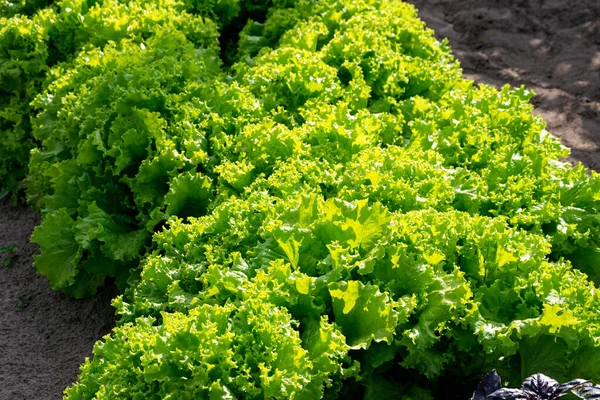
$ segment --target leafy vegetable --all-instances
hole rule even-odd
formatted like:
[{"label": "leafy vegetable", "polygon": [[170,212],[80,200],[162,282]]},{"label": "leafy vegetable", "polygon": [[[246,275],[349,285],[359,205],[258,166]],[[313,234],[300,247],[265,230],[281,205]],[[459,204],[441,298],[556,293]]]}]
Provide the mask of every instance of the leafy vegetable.
[{"label": "leafy vegetable", "polygon": [[[236,0],[201,1],[181,0],[136,0],[132,1],[106,0],[97,1],[75,0],[46,1],[42,0],[26,1],[2,0],[0,6],[0,193],[10,193],[14,199],[23,197],[23,181],[28,171],[29,152],[40,145],[44,138],[39,139],[32,132],[32,120],[38,112],[30,103],[47,88],[50,83],[82,65],[74,62],[81,53],[94,48],[101,50],[109,43],[128,39],[142,45],[159,30],[174,29],[183,32],[191,42],[203,46],[208,42],[217,47],[216,24],[224,31],[235,29],[234,21],[242,21],[258,14],[255,6]],[[50,152],[60,152],[60,142],[50,145]],[[33,206],[41,207],[40,199],[33,199]]]},{"label": "leafy vegetable", "polygon": [[[194,82],[188,90],[196,97],[177,97],[180,116],[196,115],[193,126],[203,134],[172,134],[185,157],[174,172],[163,175],[161,186],[148,177],[132,188],[139,218],[152,228],[171,207],[165,229],[153,235],[152,253],[143,259],[140,275],[115,303],[121,319],[114,335],[114,351],[86,363],[81,381],[66,392],[73,398],[90,398],[114,382],[158,382],[142,378],[145,369],[122,368],[127,374],[115,379],[109,373],[132,355],[124,339],[135,326],[149,333],[162,329],[171,315],[189,316],[206,306],[243,308],[248,298],[257,301],[266,316],[284,309],[303,350],[309,351],[308,332],[321,321],[327,321],[344,342],[336,356],[320,366],[319,378],[296,379],[295,391],[275,394],[265,382],[231,395],[293,398],[310,389],[311,397],[358,398],[373,396],[438,398],[445,396],[444,379],[466,380],[495,367],[512,383],[539,371],[565,379],[582,370],[586,378],[597,379],[599,298],[592,282],[572,264],[585,270],[592,263],[578,264],[577,253],[597,249],[597,176],[559,162],[566,150],[543,130],[543,121],[532,116],[526,89],[498,90],[464,81],[445,44],[436,42],[409,6],[396,2],[297,2],[285,15],[298,17],[293,27],[283,18],[286,27],[273,48],[252,49],[247,41],[240,40],[241,60],[232,66],[230,81],[216,72],[213,85]],[[120,182],[132,182],[142,170],[155,171],[168,163],[166,156],[159,161],[141,161],[139,170],[113,162],[112,176],[125,176]],[[195,200],[175,202],[175,192],[190,192],[191,183],[196,181]],[[169,371],[160,377],[176,387],[188,381]],[[260,27],[248,25],[241,35],[260,35]],[[200,357],[186,365],[191,371],[206,365]],[[264,27],[284,14],[270,11]],[[227,385],[228,379],[213,378],[209,384]],[[151,327],[140,328],[143,318],[151,318]],[[266,337],[255,345],[273,345]],[[208,381],[192,386],[208,390]],[[166,131],[173,120],[165,118]]]}]

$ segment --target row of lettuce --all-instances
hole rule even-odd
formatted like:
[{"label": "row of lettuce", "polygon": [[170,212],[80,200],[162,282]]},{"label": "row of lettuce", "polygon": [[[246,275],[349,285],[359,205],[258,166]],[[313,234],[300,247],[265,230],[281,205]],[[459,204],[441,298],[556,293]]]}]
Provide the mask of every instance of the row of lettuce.
[{"label": "row of lettuce", "polygon": [[54,288],[77,298],[92,295],[110,277],[124,290],[114,302],[119,320],[113,333],[95,346],[93,359],[85,361],[79,381],[65,391],[66,399],[239,399],[396,398],[417,399],[466,397],[480,374],[495,367],[509,384],[539,371],[560,380],[574,377],[600,380],[600,299],[593,283],[600,281],[600,176],[559,161],[569,153],[544,129],[545,123],[533,114],[527,89],[496,89],[465,80],[446,43],[437,41],[408,4],[392,0],[219,1],[165,0],[101,1],[65,0],[61,2],[12,3],[0,25],[0,179],[3,189],[42,210],[42,222],[31,239],[41,247],[34,264]]}]

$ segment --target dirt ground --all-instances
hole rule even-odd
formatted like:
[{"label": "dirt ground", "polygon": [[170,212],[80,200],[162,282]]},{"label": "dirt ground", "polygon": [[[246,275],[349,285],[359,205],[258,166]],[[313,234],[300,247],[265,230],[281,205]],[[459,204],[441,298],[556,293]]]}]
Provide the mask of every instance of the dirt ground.
[{"label": "dirt ground", "polygon": [[37,246],[28,242],[33,229],[39,222],[39,215],[27,208],[10,206],[5,200],[0,205],[0,247],[17,245],[9,267],[0,267],[0,400],[33,400],[60,399],[63,389],[77,379],[79,366],[86,356],[90,356],[94,342],[110,331],[113,325],[114,314],[109,301],[118,294],[114,287],[106,288],[97,297],[76,301],[52,291],[43,277],[37,274],[32,265],[32,255],[37,252]]},{"label": "dirt ground", "polygon": [[[447,37],[467,76],[472,79],[500,87],[506,83],[516,86],[523,84],[538,93],[534,100],[536,112],[548,121],[548,130],[560,138],[564,144],[572,149],[571,161],[581,163],[600,172],[600,0],[579,0],[575,2],[563,0],[410,0],[419,8],[421,16],[440,39]],[[64,388],[76,379],[79,365],[90,354],[94,342],[109,331],[113,324],[113,312],[109,304],[117,291],[111,286],[92,299],[76,301],[51,291],[44,279],[36,274],[31,265],[32,256],[37,250],[28,239],[40,216],[26,208],[13,208],[5,201],[0,201],[0,247],[16,244],[15,256],[8,268],[0,267],[0,399],[59,399]]]}]

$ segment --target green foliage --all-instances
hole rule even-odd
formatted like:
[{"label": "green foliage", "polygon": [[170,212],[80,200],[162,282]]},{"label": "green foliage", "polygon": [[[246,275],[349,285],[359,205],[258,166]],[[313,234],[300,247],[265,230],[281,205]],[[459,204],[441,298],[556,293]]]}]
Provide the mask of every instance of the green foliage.
[{"label": "green foliage", "polygon": [[26,176],[25,166],[28,160],[28,152],[35,145],[30,133],[29,101],[39,92],[44,74],[48,68],[45,61],[48,56],[48,48],[44,45],[43,40],[45,33],[42,25],[22,16],[9,19],[0,18],[0,191],[3,197],[8,194],[17,192],[20,188],[22,179]]},{"label": "green foliage", "polygon": [[[181,143],[186,137],[175,110],[176,105],[192,96],[185,92],[187,85],[195,84],[198,88],[219,71],[214,57],[209,57],[210,49],[194,47],[180,31],[159,31],[143,45],[126,40],[117,45],[108,45],[103,51],[93,50],[81,54],[74,62],[75,66],[49,86],[47,94],[39,97],[34,104],[41,110],[34,123],[34,134],[42,144],[41,149],[34,150],[30,166],[29,199],[43,207],[46,217],[34,233],[33,240],[41,245],[41,257],[36,260],[35,266],[47,276],[53,286],[75,295],[69,286],[79,280],[78,273],[83,271],[78,265],[85,259],[106,258],[110,267],[92,272],[101,283],[106,275],[113,276],[128,273],[122,266],[116,271],[110,261],[127,262],[137,261],[162,213],[185,213],[188,208],[207,203],[210,196],[210,182],[190,175],[180,177],[174,176],[195,166],[185,157]],[[55,241],[45,242],[46,232],[54,234],[58,223],[49,216],[61,213],[63,224],[75,224],[81,234],[71,235],[69,259],[74,256],[75,268],[69,267],[70,276],[64,277],[57,267],[43,258]],[[162,187],[167,187],[159,199],[152,198],[148,191],[160,195]],[[197,133],[192,129],[188,129],[188,134]],[[89,295],[96,289],[90,287]]]},{"label": "green foliage", "polygon": [[[21,131],[26,137],[32,129],[34,141],[40,145],[31,151],[26,183],[28,202],[49,216],[61,213],[61,219],[45,218],[33,238],[41,247],[41,256],[36,259],[36,268],[48,277],[52,287],[78,297],[91,295],[107,276],[115,277],[123,288],[129,276],[128,266],[136,266],[155,227],[169,215],[198,216],[206,213],[215,194],[214,168],[220,163],[220,153],[208,149],[220,147],[221,136],[231,134],[232,122],[227,120],[229,113],[238,123],[264,113],[249,91],[228,83],[225,74],[221,71],[219,29],[252,6],[237,7],[235,3],[211,2],[145,1],[124,2],[109,0],[92,4],[66,0],[55,8],[45,9],[33,18],[42,25],[36,44],[44,50],[39,57],[39,84],[25,99],[27,105],[24,115],[29,128]],[[71,235],[68,255],[64,254],[73,263],[52,265],[52,258],[44,255],[53,251],[54,242],[46,236],[55,234],[54,223],[59,221],[65,225],[88,226],[90,218],[100,233],[87,240]],[[116,244],[123,240],[130,244],[125,256]],[[92,204],[105,216],[99,219],[88,210]],[[17,166],[13,164],[11,178],[20,179]],[[30,151],[21,141],[17,146],[24,151]],[[100,262],[110,264],[104,269],[98,267]],[[17,31],[24,22],[15,21]],[[79,280],[94,283],[79,285]],[[205,16],[212,16],[218,23],[213,22]]]},{"label": "green foliage", "polygon": [[510,384],[534,373],[546,373],[561,380],[574,377],[599,379],[600,300],[593,283],[600,276],[599,175],[560,162],[569,152],[545,131],[542,119],[532,116],[531,93],[523,88],[498,90],[463,79],[446,43],[437,42],[410,5],[392,0],[267,2],[146,0],[86,2],[66,0],[31,17],[13,17],[1,31],[9,68],[0,70],[0,77],[15,87],[5,99],[17,109],[5,115],[24,117],[2,125],[7,131],[34,132],[26,188],[29,202],[43,211],[43,220],[31,239],[41,247],[34,264],[54,288],[77,297],[90,296],[110,276],[126,291],[115,301],[120,325],[95,348],[95,357],[84,364],[79,382],[65,391],[68,399],[117,398],[442,398],[444,380],[467,381],[495,367]]},{"label": "green foliage", "polygon": [[4,254],[4,258],[2,261],[2,266],[6,268],[10,267],[10,266],[15,255],[14,253],[16,249],[16,245],[15,244],[11,244],[11,245],[0,247],[0,254]]},{"label": "green foliage", "polygon": [[[17,3],[5,2],[0,4],[0,11],[7,9],[0,21],[0,187],[14,196],[21,196],[22,181],[26,176],[29,153],[38,143],[32,136],[31,118],[37,113],[29,106],[33,99],[53,80],[64,73],[72,61],[82,49],[97,45],[100,49],[110,41],[118,42],[126,37],[140,42],[152,35],[158,27],[174,26],[189,35],[190,40],[209,41],[216,38],[217,33],[209,34],[201,18],[187,14],[181,2],[168,0],[156,2],[143,0],[128,2],[113,0],[98,2],[79,0],[64,0],[43,8],[47,4],[37,1]],[[50,69],[57,64],[64,66],[49,74]]]},{"label": "green foliage", "polygon": [[227,27],[235,19],[247,18],[250,6],[241,7],[238,0],[213,0],[207,1],[185,0],[136,0],[132,1],[112,0],[93,1],[89,0],[27,1],[14,2],[6,0],[0,2],[0,98],[0,193],[10,193],[15,199],[23,197],[23,180],[26,176],[30,150],[39,146],[39,141],[32,132],[31,121],[38,111],[29,104],[48,87],[50,83],[81,67],[81,63],[74,62],[82,53],[94,48],[100,51],[110,42],[118,43],[125,38],[142,45],[158,31],[177,30],[185,34],[188,40],[200,47],[210,47],[216,58],[219,51],[216,26]]},{"label": "green foliage", "polygon": [[7,18],[12,17],[16,15],[31,15],[43,8],[53,3],[53,0],[19,0],[15,1],[9,0],[2,0],[0,3],[0,16]]},{"label": "green foliage", "polygon": [[265,291],[274,305],[287,308],[294,318],[305,323],[328,315],[339,327],[354,355],[360,361],[365,374],[385,372],[396,361],[405,370],[416,370],[433,380],[443,374],[447,368],[460,366],[461,375],[468,376],[488,367],[497,367],[508,378],[516,381],[536,370],[564,377],[582,372],[581,363],[588,363],[583,371],[586,378],[596,378],[591,358],[584,358],[599,351],[591,341],[598,336],[598,296],[593,286],[582,274],[565,263],[546,262],[551,246],[543,237],[510,227],[505,219],[469,215],[463,212],[424,210],[389,214],[376,203],[369,207],[363,202],[348,202],[340,199],[324,201],[315,195],[289,199],[265,198],[264,193],[245,200],[234,199],[218,207],[213,214],[189,223],[173,221],[170,229],[154,236],[160,251],[146,260],[140,281],[117,304],[123,321],[131,321],[139,315],[158,315],[165,312],[186,312],[202,305],[226,302],[245,294],[242,282],[247,278],[266,283]]},{"label": "green foliage", "polygon": [[[192,315],[209,307],[232,307],[238,313],[251,298],[276,314],[285,309],[304,350],[311,350],[312,329],[325,321],[344,343],[318,367],[322,377],[297,380],[294,391],[272,393],[268,382],[262,382],[258,393],[248,387],[237,393],[228,379],[215,377],[210,382],[233,397],[303,398],[308,389],[313,398],[381,398],[438,398],[444,389],[435,384],[444,379],[468,379],[495,367],[511,382],[539,371],[566,378],[576,375],[597,379],[599,299],[592,282],[564,258],[583,269],[594,268],[594,262],[577,255],[598,251],[596,173],[589,177],[581,166],[573,169],[558,161],[567,151],[544,131],[544,122],[532,115],[527,90],[494,89],[462,80],[445,44],[436,42],[408,6],[397,2],[331,3],[298,2],[293,10],[271,11],[265,23],[248,23],[241,33],[239,50],[243,59],[232,68],[236,73],[229,88],[238,94],[235,112],[227,101],[212,107],[205,144],[197,144],[203,172],[185,175],[183,182],[212,182],[215,196],[204,214],[204,206],[195,206],[196,216],[186,211],[169,219],[168,228],[154,235],[154,252],[142,262],[141,275],[115,303],[121,322],[108,342],[115,348],[84,364],[82,380],[66,392],[73,398],[86,398],[109,387],[107,383],[89,391],[87,382],[102,382],[124,362],[140,363],[123,338],[135,327],[153,334],[173,318]],[[185,373],[164,372],[168,385],[188,384],[187,374],[206,366],[206,359],[196,359],[185,365]],[[157,378],[143,378],[144,368],[115,380],[157,385]],[[267,354],[277,354],[280,343],[264,337],[257,344]],[[209,397],[209,383],[194,381],[191,387]],[[269,27],[271,23],[287,28],[283,34]],[[188,187],[175,179],[169,188]],[[291,25],[289,15],[299,20]]]},{"label": "green foliage", "polygon": [[[346,358],[347,349],[342,336],[336,328],[324,319],[308,327],[301,339],[296,329],[296,324],[288,312],[258,298],[246,298],[235,304],[215,305],[204,305],[187,314],[177,313],[164,313],[159,327],[155,327],[153,318],[140,318],[133,324],[123,325],[118,333],[95,346],[96,357],[100,357],[117,369],[111,372],[97,364],[87,363],[83,368],[83,376],[78,385],[66,390],[66,397],[76,399],[91,398],[92,392],[96,398],[135,398],[140,396],[149,399],[246,398],[278,398],[313,399],[322,397],[324,385],[331,386],[333,380],[345,370],[340,366]],[[142,373],[132,375],[134,369]]]}]

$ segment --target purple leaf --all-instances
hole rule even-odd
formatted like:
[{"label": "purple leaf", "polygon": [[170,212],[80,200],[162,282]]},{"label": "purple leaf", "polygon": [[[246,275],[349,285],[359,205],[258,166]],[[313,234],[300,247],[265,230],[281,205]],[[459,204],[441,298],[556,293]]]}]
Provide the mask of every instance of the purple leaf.
[{"label": "purple leaf", "polygon": [[535,400],[539,397],[534,393],[527,391],[528,390],[503,388],[494,392],[486,397],[486,399],[514,400]]},{"label": "purple leaf", "polygon": [[592,384],[591,382],[583,379],[576,379],[562,384],[555,390],[554,395],[555,398],[561,397],[567,394],[571,390],[577,391],[584,386],[591,386]]},{"label": "purple leaf", "polygon": [[526,390],[532,392],[536,394],[542,399],[552,399],[552,396],[559,386],[559,383],[555,380],[543,374],[539,373],[526,378],[521,387],[521,389]]},{"label": "purple leaf", "polygon": [[600,386],[596,385],[597,386],[584,386],[582,385],[581,387],[577,388],[572,391],[576,396],[582,399],[600,399]]},{"label": "purple leaf", "polygon": [[471,400],[483,400],[487,398],[487,396],[501,388],[501,381],[500,377],[494,369],[483,377],[479,384],[477,388],[472,395]]}]

